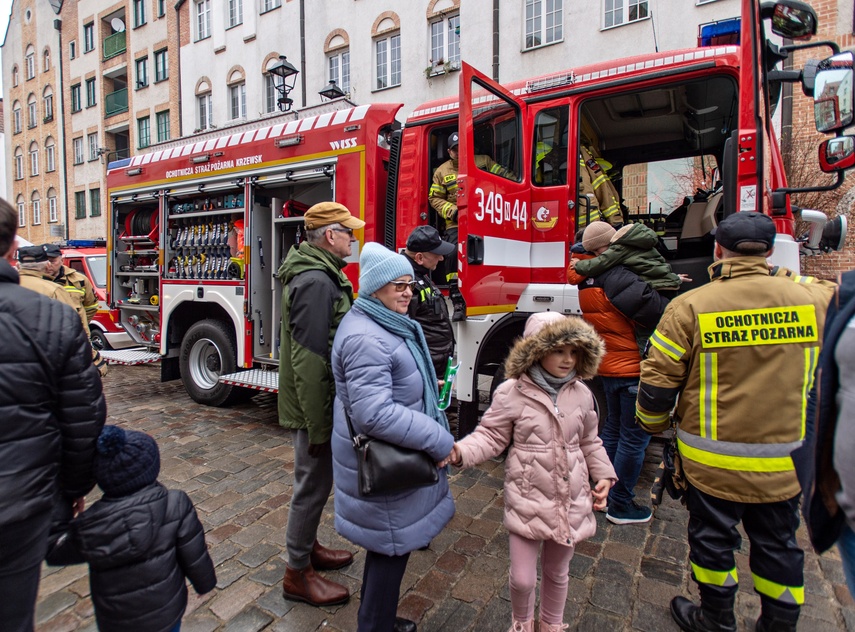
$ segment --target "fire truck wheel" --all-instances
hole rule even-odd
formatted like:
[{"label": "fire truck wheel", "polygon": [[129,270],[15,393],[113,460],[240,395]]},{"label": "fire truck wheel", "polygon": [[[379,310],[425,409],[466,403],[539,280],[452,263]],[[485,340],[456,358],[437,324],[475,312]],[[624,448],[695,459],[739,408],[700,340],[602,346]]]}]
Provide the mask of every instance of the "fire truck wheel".
[{"label": "fire truck wheel", "polygon": [[93,348],[99,351],[109,350],[113,349],[107,340],[103,331],[94,326],[90,327],[90,341]]},{"label": "fire truck wheel", "polygon": [[180,356],[180,368],[181,378],[188,393],[194,401],[204,405],[217,406],[226,405],[241,397],[243,389],[219,382],[219,376],[236,372],[236,346],[231,332],[223,322],[211,319],[206,319],[195,324],[189,328],[182,342]]}]

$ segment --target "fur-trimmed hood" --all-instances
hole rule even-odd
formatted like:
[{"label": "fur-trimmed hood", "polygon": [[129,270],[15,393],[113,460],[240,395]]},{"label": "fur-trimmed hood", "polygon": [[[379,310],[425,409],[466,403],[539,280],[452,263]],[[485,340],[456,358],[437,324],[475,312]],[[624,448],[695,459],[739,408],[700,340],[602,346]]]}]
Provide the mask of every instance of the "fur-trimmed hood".
[{"label": "fur-trimmed hood", "polygon": [[572,345],[578,349],[578,359],[576,367],[577,376],[581,379],[590,379],[596,375],[601,361],[605,354],[605,344],[592,326],[579,317],[571,316],[556,318],[554,312],[533,314],[527,323],[526,330],[536,329],[532,335],[518,339],[509,353],[504,366],[506,378],[519,378],[555,348],[565,345]]}]

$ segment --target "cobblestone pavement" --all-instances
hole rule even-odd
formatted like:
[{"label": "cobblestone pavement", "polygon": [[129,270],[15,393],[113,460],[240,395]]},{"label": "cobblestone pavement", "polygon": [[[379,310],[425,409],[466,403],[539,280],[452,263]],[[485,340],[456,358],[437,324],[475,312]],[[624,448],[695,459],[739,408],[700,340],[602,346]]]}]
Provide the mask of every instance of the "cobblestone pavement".
[{"label": "cobblestone pavement", "polygon": [[[275,395],[261,394],[240,406],[224,409],[201,407],[188,398],[180,382],[159,383],[159,366],[113,367],[105,383],[110,422],[150,433],[157,439],[162,453],[161,483],[184,490],[192,497],[205,528],[218,579],[217,589],[202,597],[192,596],[181,628],[186,632],[258,632],[354,631],[359,598],[342,606],[320,609],[284,600],[280,592],[285,563],[285,527],[291,491],[293,451],[289,434],[277,425]],[[420,632],[505,632],[510,620],[507,537],[502,525],[503,462],[496,460],[470,470],[454,471],[451,483],[458,510],[454,519],[426,551],[413,552],[403,584],[398,614],[418,622]],[[565,617],[572,631],[677,631],[667,607],[674,594],[698,595],[687,571],[686,512],[669,498],[646,525],[611,526],[599,513],[597,536],[579,545],[570,567],[570,585]],[[839,559],[834,551],[821,557],[809,552],[806,557],[806,600],[799,627],[801,631],[855,630],[855,604],[848,595]],[[43,569],[37,613],[38,631],[95,630],[85,565]],[[746,543],[736,560],[742,582],[736,603],[740,630],[753,630],[760,603],[751,586]],[[352,566],[329,575],[358,594],[365,553],[360,549]],[[319,537],[324,543],[356,550],[333,531],[333,502],[328,502]],[[643,500],[650,485],[660,444],[652,442],[638,490]],[[808,547],[803,528],[798,534],[803,547]],[[91,504],[99,495],[96,489],[87,501]]]}]

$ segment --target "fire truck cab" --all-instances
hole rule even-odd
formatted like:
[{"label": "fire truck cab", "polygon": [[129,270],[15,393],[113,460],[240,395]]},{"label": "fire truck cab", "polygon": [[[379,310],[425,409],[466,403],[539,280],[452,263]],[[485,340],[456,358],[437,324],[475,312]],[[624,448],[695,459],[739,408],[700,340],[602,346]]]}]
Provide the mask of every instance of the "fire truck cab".
[{"label": "fire truck cab", "polygon": [[[193,400],[217,406],[261,390],[276,391],[282,287],[273,276],[290,248],[302,239],[302,212],[316,202],[336,199],[367,223],[358,241],[377,241],[399,251],[416,225],[443,225],[427,201],[433,171],[446,160],[447,137],[459,132],[457,265],[468,318],[457,326],[459,433],[464,435],[476,425],[483,383],[501,379],[500,365],[531,312],[550,310],[580,315],[577,288],[566,283],[566,268],[578,228],[599,218],[646,222],[660,235],[661,249],[676,272],[685,272],[700,284],[712,259],[711,231],[725,215],[753,209],[770,214],[777,223],[776,263],[798,269],[800,253],[839,247],[847,229],[842,220],[827,223],[822,213],[807,217],[816,226],[807,237],[797,236],[781,155],[771,123],[781,81],[800,82],[807,92],[822,85],[822,101],[834,100],[834,118],[823,104],[823,130],[837,135],[819,147],[822,167],[842,180],[842,170],[855,163],[855,145],[841,130],[852,123],[852,53],[837,54],[803,71],[778,71],[775,66],[799,45],[778,48],[766,36],[764,22],[780,37],[797,38],[816,33],[816,17],[811,8],[796,0],[760,4],[744,0],[739,34],[715,32],[707,38],[710,45],[595,64],[502,86],[463,62],[458,97],[423,104],[401,124],[396,118],[400,104],[373,104],[346,109],[302,112],[300,118],[189,142],[185,139],[107,166],[111,205],[110,300],[132,338],[162,360],[162,379],[181,378]],[[359,275],[356,249],[347,275],[355,282]],[[607,182],[613,200],[597,198]]]}]

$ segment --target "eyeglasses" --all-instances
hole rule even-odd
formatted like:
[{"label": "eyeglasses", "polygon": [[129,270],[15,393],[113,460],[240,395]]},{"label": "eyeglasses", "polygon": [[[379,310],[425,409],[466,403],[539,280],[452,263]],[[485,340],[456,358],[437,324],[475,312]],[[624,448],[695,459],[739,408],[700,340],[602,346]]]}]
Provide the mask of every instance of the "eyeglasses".
[{"label": "eyeglasses", "polygon": [[353,233],[354,234],[352,229],[340,228],[333,228],[329,230],[331,230],[335,232],[346,233],[349,237],[353,237]]},{"label": "eyeglasses", "polygon": [[416,287],[418,283],[417,281],[405,282],[407,281],[393,281],[387,284],[392,285],[395,291],[401,293],[405,292],[408,288],[414,292]]}]

